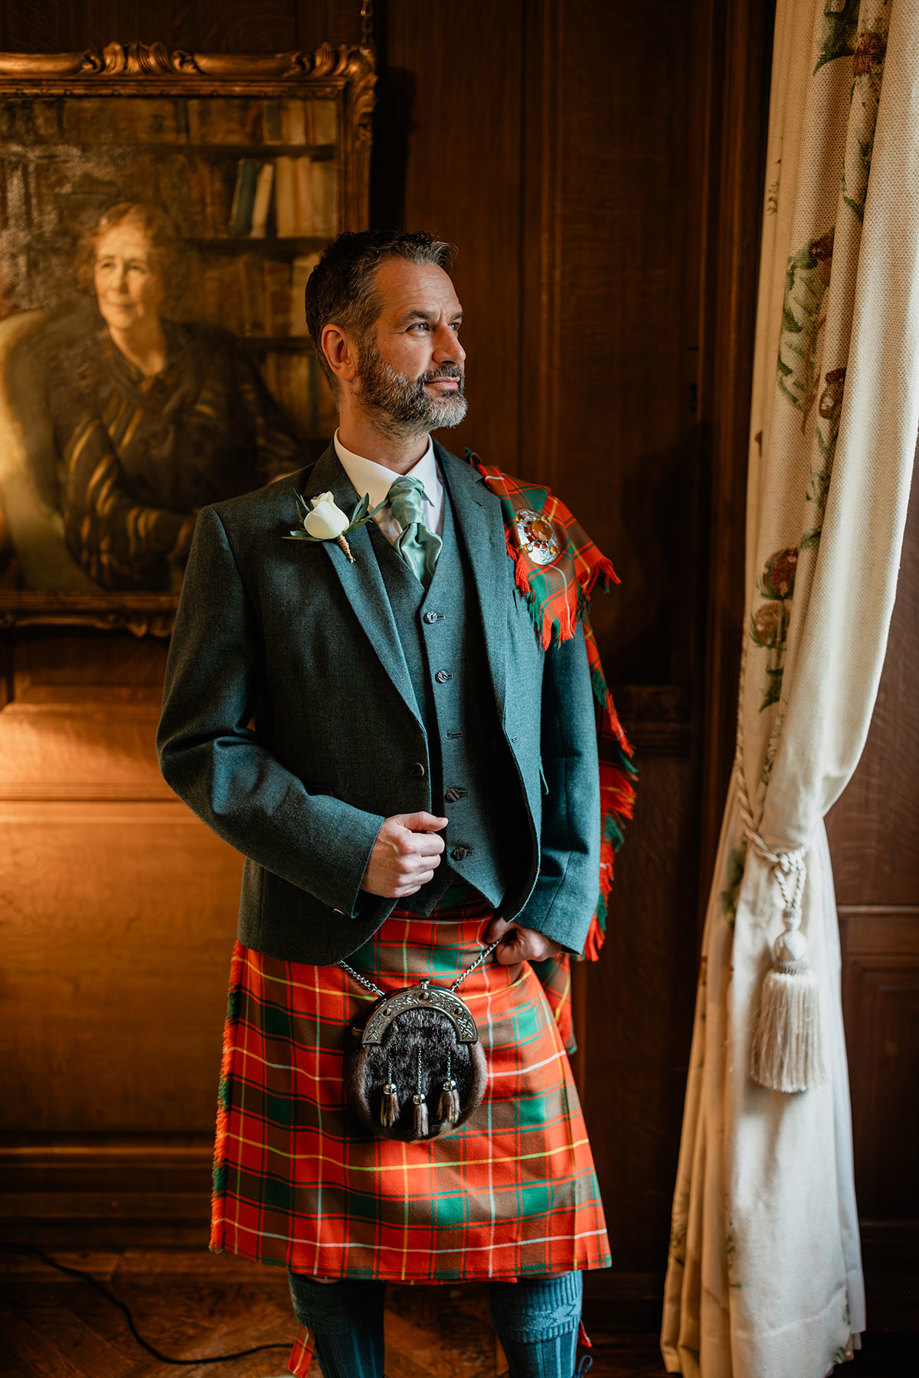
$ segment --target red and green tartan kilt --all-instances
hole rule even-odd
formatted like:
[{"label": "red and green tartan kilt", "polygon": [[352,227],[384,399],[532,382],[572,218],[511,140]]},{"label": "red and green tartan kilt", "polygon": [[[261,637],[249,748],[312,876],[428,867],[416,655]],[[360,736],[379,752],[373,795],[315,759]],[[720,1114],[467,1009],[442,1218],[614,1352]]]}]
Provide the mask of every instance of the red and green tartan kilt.
[{"label": "red and green tartan kilt", "polygon": [[[511,1278],[610,1265],[603,1211],[582,1113],[558,1027],[539,980],[529,964],[509,968],[491,961],[468,976],[460,992],[475,1018],[490,1066],[484,1102],[462,1126],[446,1137],[410,1144],[373,1137],[360,1128],[344,1103],[343,1053],[352,1021],[361,1021],[376,998],[337,966],[318,967],[267,957],[237,943],[232,961],[216,1141],[211,1247],[325,1278],[366,1278],[433,1283],[457,1279]],[[395,911],[348,963],[387,992],[425,977],[448,984],[479,955],[492,910],[481,900],[422,919]]]}]

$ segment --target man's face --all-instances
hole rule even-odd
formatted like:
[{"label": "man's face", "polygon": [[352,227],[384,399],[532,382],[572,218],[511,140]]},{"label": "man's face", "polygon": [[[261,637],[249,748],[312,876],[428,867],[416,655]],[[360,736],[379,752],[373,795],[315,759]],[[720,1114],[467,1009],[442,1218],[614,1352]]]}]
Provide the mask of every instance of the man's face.
[{"label": "man's face", "polygon": [[399,426],[425,432],[459,424],[466,414],[463,361],[466,355],[457,337],[463,314],[449,276],[436,265],[418,265],[396,257],[386,260],[376,273],[375,286],[383,304],[379,316],[359,348],[359,396],[363,405],[387,417]]}]

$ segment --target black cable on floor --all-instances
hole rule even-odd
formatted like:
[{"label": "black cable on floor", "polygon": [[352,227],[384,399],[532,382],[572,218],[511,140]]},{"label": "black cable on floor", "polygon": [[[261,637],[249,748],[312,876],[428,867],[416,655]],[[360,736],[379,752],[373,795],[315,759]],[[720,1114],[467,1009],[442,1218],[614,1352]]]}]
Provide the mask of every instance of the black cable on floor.
[{"label": "black cable on floor", "polygon": [[177,1358],[166,1356],[139,1334],[130,1308],[113,1293],[107,1286],[85,1270],[62,1264],[36,1246],[0,1244],[0,1252],[32,1255],[38,1257],[47,1265],[65,1274],[81,1278],[89,1283],[124,1314],[131,1333],[136,1342],[153,1357],[164,1364],[178,1366],[191,1366],[226,1362],[272,1349],[290,1349],[290,1344],[283,1342],[264,1344],[237,1352],[197,1358]]}]

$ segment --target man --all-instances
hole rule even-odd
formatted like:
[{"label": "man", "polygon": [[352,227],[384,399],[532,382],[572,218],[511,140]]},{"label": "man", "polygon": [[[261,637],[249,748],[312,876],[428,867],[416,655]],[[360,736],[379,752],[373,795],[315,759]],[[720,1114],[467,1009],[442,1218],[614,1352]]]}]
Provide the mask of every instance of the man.
[{"label": "man", "polygon": [[[430,431],[459,423],[466,411],[460,305],[449,274],[451,249],[425,234],[344,234],[326,250],[306,289],[307,325],[340,409],[339,431],[316,466],[257,492],[201,510],[175,627],[158,742],[164,777],[203,819],[247,857],[232,974],[218,1127],[212,1247],[287,1265],[296,1314],[313,1339],[325,1378],[383,1378],[383,1282],[488,1279],[493,1318],[514,1378],[573,1378],[583,1270],[610,1264],[604,1222],[586,1133],[557,1023],[532,965],[582,952],[597,900],[601,834],[595,709],[583,626],[576,621],[592,581],[613,570],[579,531],[577,584],[563,526],[528,509],[519,517],[536,564],[511,560],[505,532],[511,481],[456,458],[431,441]],[[375,998],[426,978],[442,988],[458,980],[489,1060],[486,1098],[453,1132],[371,1133],[346,1104],[343,1063],[351,1024],[362,1024]],[[558,573],[548,621],[535,627],[525,578],[546,563]],[[397,1117],[433,1096],[419,1049],[418,1088],[389,1086]],[[364,494],[373,517],[336,537]],[[305,1374],[312,1346],[301,1342],[291,1370]]]}]

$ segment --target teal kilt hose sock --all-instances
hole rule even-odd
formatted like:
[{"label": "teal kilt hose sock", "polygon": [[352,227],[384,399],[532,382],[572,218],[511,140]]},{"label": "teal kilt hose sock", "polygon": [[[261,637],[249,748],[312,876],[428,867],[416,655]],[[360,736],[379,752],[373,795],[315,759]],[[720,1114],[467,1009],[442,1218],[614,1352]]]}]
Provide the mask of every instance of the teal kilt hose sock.
[{"label": "teal kilt hose sock", "polygon": [[293,1308],[299,1322],[313,1333],[315,1352],[324,1378],[384,1378],[384,1321],[385,1283],[371,1280],[344,1280],[333,1283],[320,1283],[308,1276],[290,1272],[289,1279]]},{"label": "teal kilt hose sock", "polygon": [[489,1284],[489,1302],[493,1324],[508,1361],[511,1378],[575,1378],[575,1363],[582,1302],[582,1275],[576,1271],[556,1277],[522,1279],[515,1283],[493,1282]]}]

